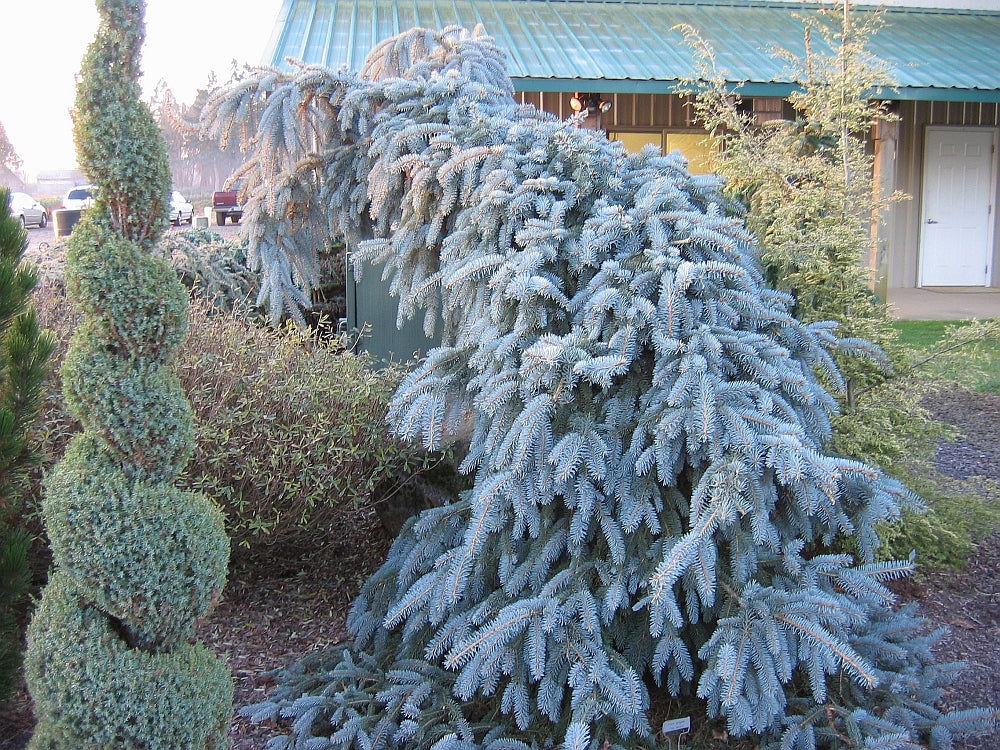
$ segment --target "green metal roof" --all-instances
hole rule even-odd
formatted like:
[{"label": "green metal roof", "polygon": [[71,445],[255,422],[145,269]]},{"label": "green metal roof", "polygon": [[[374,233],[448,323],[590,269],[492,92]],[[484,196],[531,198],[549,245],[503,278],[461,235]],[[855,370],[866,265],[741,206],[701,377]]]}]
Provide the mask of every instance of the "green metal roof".
[{"label": "green metal roof", "polygon": [[[802,13],[815,12],[815,3],[720,0],[285,0],[265,58],[277,67],[286,67],[285,58],[357,70],[372,47],[383,39],[414,27],[437,28],[458,25],[471,29],[480,23],[509,55],[508,69],[518,91],[599,91],[603,93],[665,93],[694,73],[692,54],[674,27],[680,23],[692,26],[713,45],[719,67],[732,82],[743,82],[745,95],[785,96],[792,87],[783,62],[769,54],[774,47],[799,53],[803,50]],[[957,101],[1000,101],[1000,11],[943,10],[893,7],[884,9],[885,27],[874,36],[870,51],[888,64],[899,89],[885,93],[887,98]]]}]

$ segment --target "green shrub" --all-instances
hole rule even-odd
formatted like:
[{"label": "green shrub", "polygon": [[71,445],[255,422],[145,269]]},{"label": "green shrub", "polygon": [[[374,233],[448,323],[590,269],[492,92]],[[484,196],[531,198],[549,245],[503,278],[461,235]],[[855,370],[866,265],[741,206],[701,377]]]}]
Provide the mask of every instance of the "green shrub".
[{"label": "green shrub", "polygon": [[141,747],[150,750],[176,750],[183,748],[211,750],[228,748],[229,712],[218,712],[218,706],[232,703],[233,686],[228,665],[214,657],[202,644],[180,643],[166,653],[129,648],[101,608],[80,602],[78,588],[60,571],[53,576],[29,628],[28,678],[34,700],[46,706],[58,706],[36,730],[31,743],[32,750],[55,750]]},{"label": "green shrub", "polygon": [[[212,608],[221,591],[228,560],[228,547],[217,543],[225,528],[220,509],[205,496],[172,487],[159,487],[159,482],[129,477],[89,431],[73,438],[64,457],[47,478],[44,509],[53,557],[63,563],[66,575],[92,594],[93,601],[111,616],[130,623],[138,642],[146,646],[189,639],[194,636],[196,620]],[[144,499],[141,513],[134,508],[136,498]],[[144,595],[134,595],[137,581]],[[86,528],[87,534],[74,533],[75,528]],[[165,535],[171,542],[165,545],[160,537]]]},{"label": "green shrub", "polygon": [[959,481],[923,467],[911,467],[911,471],[902,471],[901,476],[912,489],[921,496],[927,506],[926,512],[904,511],[899,521],[879,525],[879,533],[882,543],[880,555],[883,560],[904,557],[915,551],[922,569],[949,566],[959,567],[964,566],[977,541],[996,530],[1000,524],[1000,483],[977,476]]},{"label": "green shrub", "polygon": [[180,480],[189,487],[205,491],[224,507],[234,551],[270,546],[274,550],[320,546],[336,519],[372,494],[376,487],[398,475],[421,470],[432,460],[389,437],[385,424],[386,403],[400,376],[396,370],[374,370],[366,357],[345,351],[342,340],[319,341],[291,327],[280,330],[251,325],[233,316],[212,316],[205,302],[194,303],[191,334],[178,362],[181,381],[196,414],[196,451]]},{"label": "green shrub", "polygon": [[[222,315],[205,300],[197,298],[190,307],[189,334],[178,355],[177,372],[195,416],[194,453],[177,481],[184,488],[203,491],[222,506],[235,555],[256,558],[312,549],[322,546],[331,526],[379,489],[381,495],[401,477],[427,469],[435,458],[408,448],[389,436],[384,426],[385,402],[400,378],[398,370],[370,368],[366,357],[348,353],[340,340],[321,342],[291,328],[280,331],[256,325],[233,315]],[[58,372],[53,373],[36,436],[51,461],[62,456],[79,425],[66,409]],[[81,322],[58,287],[46,286],[39,290],[37,301],[40,318],[57,334],[58,343],[53,358],[58,370],[67,353],[69,337]],[[31,495],[39,504],[38,477]]]},{"label": "green shrub", "polygon": [[47,480],[42,508],[54,568],[29,627],[24,671],[38,722],[29,746],[33,750],[92,748],[189,750],[227,747],[234,692],[228,665],[192,640],[197,626],[218,603],[226,578],[230,548],[220,511],[207,496],[178,489],[175,482],[193,448],[192,413],[179,384],[174,363],[188,327],[187,293],[169,264],[151,254],[167,224],[166,205],[171,181],[163,139],[146,106],[139,100],[138,65],[144,32],[143,0],[99,0],[99,30],[84,59],[73,113],[75,142],[82,170],[99,189],[96,204],[88,210],[68,241],[65,274],[67,295],[81,315],[61,370],[66,409],[83,427]]}]

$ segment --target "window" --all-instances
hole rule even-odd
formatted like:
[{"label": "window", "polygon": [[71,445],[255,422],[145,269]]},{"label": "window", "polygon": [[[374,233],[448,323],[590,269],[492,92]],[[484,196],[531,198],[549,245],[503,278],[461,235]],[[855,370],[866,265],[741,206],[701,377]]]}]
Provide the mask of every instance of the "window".
[{"label": "window", "polygon": [[646,145],[655,145],[662,153],[663,145],[663,134],[660,130],[655,132],[609,132],[608,137],[612,140],[617,140],[622,142],[628,152],[633,153],[639,153]]},{"label": "window", "polygon": [[637,153],[646,145],[655,145],[664,154],[679,150],[689,162],[689,171],[693,174],[707,174],[715,171],[713,165],[719,153],[718,146],[708,142],[708,135],[702,131],[671,132],[664,130],[643,132],[615,131],[607,133],[610,139],[620,141],[630,153]]},{"label": "window", "polygon": [[715,171],[714,163],[719,154],[718,143],[710,142],[708,134],[703,132],[671,133],[666,133],[665,153],[680,151],[689,161],[688,169],[691,174],[709,174]]}]

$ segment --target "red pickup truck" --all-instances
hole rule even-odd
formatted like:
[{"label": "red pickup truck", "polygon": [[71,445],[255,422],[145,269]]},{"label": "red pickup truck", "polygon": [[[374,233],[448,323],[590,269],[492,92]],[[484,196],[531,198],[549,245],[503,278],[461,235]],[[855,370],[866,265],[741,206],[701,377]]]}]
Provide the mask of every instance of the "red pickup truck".
[{"label": "red pickup truck", "polygon": [[236,191],[218,191],[213,193],[213,210],[215,214],[216,222],[217,226],[223,226],[226,222],[227,216],[234,224],[239,222],[242,216],[243,211],[238,201],[238,196]]}]

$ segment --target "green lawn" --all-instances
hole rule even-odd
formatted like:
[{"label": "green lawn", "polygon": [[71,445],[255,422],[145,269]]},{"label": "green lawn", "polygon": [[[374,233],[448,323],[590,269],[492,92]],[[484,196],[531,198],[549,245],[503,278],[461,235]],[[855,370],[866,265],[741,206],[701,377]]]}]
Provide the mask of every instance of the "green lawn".
[{"label": "green lawn", "polygon": [[[951,380],[969,389],[981,392],[1000,393],[1000,323],[993,321],[984,328],[981,336],[973,336],[973,341],[953,350],[945,356],[933,360],[921,368],[923,377],[932,380]],[[930,356],[936,351],[949,333],[960,332],[970,324],[966,321],[900,321],[894,324],[900,335],[899,342],[917,351],[917,360]]]}]

